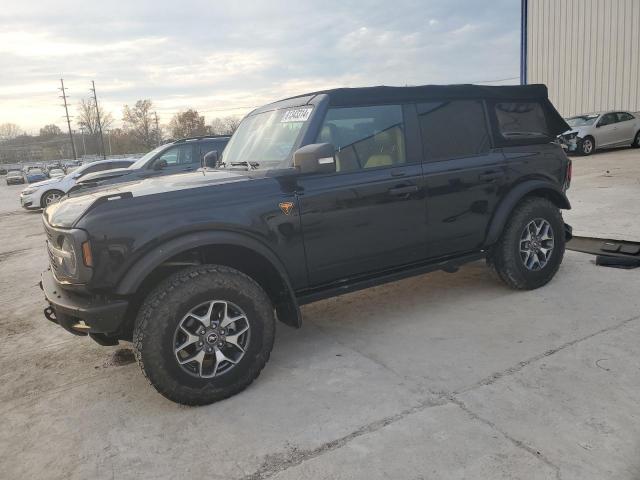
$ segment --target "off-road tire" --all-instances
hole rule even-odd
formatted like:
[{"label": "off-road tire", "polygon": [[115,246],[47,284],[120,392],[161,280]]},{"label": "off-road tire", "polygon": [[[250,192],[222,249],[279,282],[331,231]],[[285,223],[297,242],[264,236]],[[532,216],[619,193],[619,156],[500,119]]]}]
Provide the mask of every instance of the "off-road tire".
[{"label": "off-road tire", "polygon": [[[239,393],[255,380],[269,359],[275,337],[275,317],[272,303],[262,288],[248,276],[234,269],[216,265],[203,265],[182,269],[161,282],[145,299],[136,318],[133,336],[135,355],[144,375],[158,392],[172,401],[187,405],[204,405],[213,403]],[[251,330],[250,342],[243,357],[231,370],[212,378],[203,378],[189,375],[179,365],[175,357],[173,346],[176,327],[187,312],[198,304],[212,299],[226,300],[239,306],[246,314]]]},{"label": "off-road tire", "polygon": [[[579,153],[584,156],[589,156],[593,154],[595,152],[596,146],[594,138],[590,136],[586,136],[582,141],[580,141],[578,145]],[[591,148],[585,148],[585,145],[589,145],[590,144],[586,142],[590,142]]]},{"label": "off-road tire", "polygon": [[[510,287],[514,289],[527,290],[538,288],[548,283],[554,276],[558,270],[563,259],[565,247],[564,224],[560,211],[557,206],[547,199],[538,197],[527,197],[518,204],[511,213],[500,238],[487,257],[487,262],[501,280]],[[553,228],[554,246],[546,265],[539,270],[535,271],[527,269],[520,255],[519,246],[522,233],[525,227],[534,219],[545,219]]]},{"label": "off-road tire", "polygon": [[40,203],[42,208],[46,208],[48,206],[47,202],[47,198],[52,195],[59,195],[60,197],[64,196],[64,192],[63,192],[59,190],[49,190],[42,195]]}]

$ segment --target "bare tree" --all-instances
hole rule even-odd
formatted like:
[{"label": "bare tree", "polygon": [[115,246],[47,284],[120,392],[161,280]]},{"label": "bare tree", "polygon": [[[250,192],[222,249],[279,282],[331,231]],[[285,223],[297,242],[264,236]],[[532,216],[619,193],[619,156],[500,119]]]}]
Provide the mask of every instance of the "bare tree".
[{"label": "bare tree", "polygon": [[236,116],[230,116],[226,117],[220,118],[215,118],[211,123],[209,127],[210,133],[214,135],[232,135],[238,127],[241,121],[241,118]]},{"label": "bare tree", "polygon": [[169,123],[169,127],[172,137],[175,139],[206,135],[207,133],[204,116],[199,115],[197,111],[193,109],[190,109],[183,112],[176,113]]},{"label": "bare tree", "polygon": [[46,125],[40,129],[39,134],[42,137],[48,137],[46,138],[55,137],[63,134],[61,130],[57,125],[53,124],[48,124],[50,125]]},{"label": "bare tree", "polygon": [[155,118],[155,114],[152,102],[149,98],[142,100],[138,100],[132,108],[125,104],[123,111],[123,118],[125,129],[138,141],[148,148],[153,147],[156,143],[158,137],[158,133],[156,129]]},{"label": "bare tree", "polygon": [[21,131],[19,126],[13,123],[4,123],[0,125],[0,140],[10,140],[15,138],[20,135]]},{"label": "bare tree", "polygon": [[[81,99],[80,103],[78,106],[78,118],[77,122],[80,128],[85,130],[89,135],[93,135],[99,133],[97,115],[95,105],[93,99]],[[108,129],[114,124],[114,119],[111,113],[105,111],[102,105],[99,102],[98,107],[103,131]]]}]

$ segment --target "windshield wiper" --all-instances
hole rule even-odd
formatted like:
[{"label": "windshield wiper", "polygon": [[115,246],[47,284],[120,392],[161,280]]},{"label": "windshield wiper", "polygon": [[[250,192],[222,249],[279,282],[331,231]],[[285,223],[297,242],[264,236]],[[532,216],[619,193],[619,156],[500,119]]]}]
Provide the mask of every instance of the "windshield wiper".
[{"label": "windshield wiper", "polygon": [[257,169],[259,165],[259,163],[257,162],[253,162],[241,161],[239,162],[231,162],[230,166],[240,166],[247,167],[253,169]]}]

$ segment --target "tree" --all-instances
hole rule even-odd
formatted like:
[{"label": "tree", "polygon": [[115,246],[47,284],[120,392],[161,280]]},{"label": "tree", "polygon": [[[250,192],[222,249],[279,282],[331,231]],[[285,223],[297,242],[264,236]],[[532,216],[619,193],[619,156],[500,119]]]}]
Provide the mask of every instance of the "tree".
[{"label": "tree", "polygon": [[48,124],[50,125],[46,125],[40,129],[40,136],[49,138],[58,136],[62,134],[61,130],[57,125],[53,124]]},{"label": "tree", "polygon": [[10,140],[15,138],[20,135],[20,128],[18,125],[11,123],[0,124],[0,140],[4,141],[5,140]]},{"label": "tree", "polygon": [[[97,114],[94,102],[92,99],[81,99],[80,103],[78,106],[78,124],[81,129],[85,130],[88,134],[93,135],[99,133]],[[100,116],[100,121],[103,131],[108,130],[113,124],[114,120],[112,114],[105,111],[102,105],[98,104],[98,109]]]},{"label": "tree", "polygon": [[222,118],[215,118],[211,123],[209,127],[210,133],[214,135],[232,135],[238,127],[241,121],[241,118],[236,116],[229,116]]},{"label": "tree", "polygon": [[200,116],[197,111],[193,109],[190,109],[183,112],[176,113],[169,124],[170,133],[174,139],[206,135],[207,133],[204,116]]},{"label": "tree", "polygon": [[138,100],[132,108],[125,104],[123,111],[123,118],[125,130],[131,134],[138,142],[142,143],[145,147],[150,148],[154,146],[158,138],[158,133],[155,124],[155,118],[153,110],[153,105],[150,99]]}]

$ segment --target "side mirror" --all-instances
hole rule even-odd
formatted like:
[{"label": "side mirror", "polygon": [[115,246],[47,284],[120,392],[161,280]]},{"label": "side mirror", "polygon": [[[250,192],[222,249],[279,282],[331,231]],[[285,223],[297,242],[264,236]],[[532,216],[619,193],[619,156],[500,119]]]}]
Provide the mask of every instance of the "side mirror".
[{"label": "side mirror", "polygon": [[217,150],[213,150],[208,152],[203,156],[201,164],[201,168],[216,168],[218,164],[219,160],[219,155]]},{"label": "side mirror", "polygon": [[153,168],[155,170],[161,170],[167,167],[167,161],[163,159],[160,159],[154,163]]},{"label": "side mirror", "polygon": [[332,173],[336,171],[335,148],[332,144],[326,143],[321,143],[317,144],[310,144],[302,147],[294,152],[293,159],[294,167],[298,169],[302,174],[319,173]]}]

